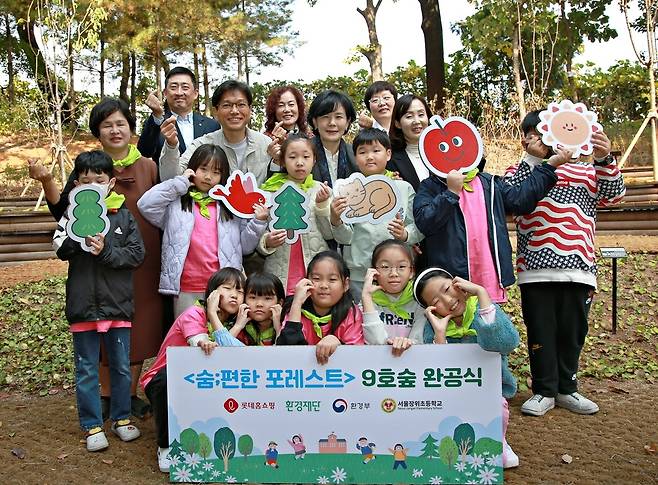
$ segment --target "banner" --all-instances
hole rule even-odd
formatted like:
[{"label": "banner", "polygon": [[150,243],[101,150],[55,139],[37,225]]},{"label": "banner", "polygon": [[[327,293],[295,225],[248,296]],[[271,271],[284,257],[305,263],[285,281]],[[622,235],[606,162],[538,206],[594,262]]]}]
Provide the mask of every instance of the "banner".
[{"label": "banner", "polygon": [[208,357],[197,348],[173,347],[167,350],[167,373],[171,456],[170,481],[177,482],[364,484],[389,483],[502,483],[502,411],[500,354],[483,351],[477,344],[416,345],[398,358],[393,357],[389,346],[340,346],[325,367],[317,365],[314,346],[218,348]]}]

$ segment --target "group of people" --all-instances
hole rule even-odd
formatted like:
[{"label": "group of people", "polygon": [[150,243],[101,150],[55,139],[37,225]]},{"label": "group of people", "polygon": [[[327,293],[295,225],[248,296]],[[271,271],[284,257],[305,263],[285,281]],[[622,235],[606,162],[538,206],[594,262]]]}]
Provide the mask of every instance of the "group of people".
[{"label": "group of people", "polygon": [[[292,86],[276,87],[267,98],[264,134],[250,128],[253,98],[249,86],[236,80],[224,81],[212,94],[213,120],[193,110],[198,94],[197,80],[191,70],[177,66],[166,75],[163,105],[153,92],[145,102],[151,110],[136,147],[129,142],[137,124],[124,101],[105,97],[92,109],[88,126],[103,148],[78,155],[68,183],[61,192],[47,168],[30,160],[30,175],[42,183],[50,210],[59,224],[53,240],[59,258],[69,261],[66,312],[74,342],[77,404],[88,451],[109,447],[102,425],[109,417],[112,431],[125,442],[141,435],[130,416],[144,416],[150,406],[135,395],[138,382],[143,387],[156,421],[159,469],[168,471],[166,349],[171,346],[195,346],[210,354],[217,346],[314,345],[318,364],[326,364],[339,345],[390,345],[395,357],[414,345],[472,342],[503,356],[501,401],[505,435],[509,418],[507,400],[516,393],[516,380],[508,368],[506,356],[519,344],[519,333],[499,305],[507,300],[506,289],[516,281],[505,215],[516,214],[518,240],[516,268],[529,351],[533,394],[520,411],[540,417],[556,405],[581,414],[595,414],[599,406],[578,392],[577,373],[579,356],[588,329],[587,316],[597,281],[593,239],[597,204],[619,201],[626,189],[610,152],[610,141],[602,131],[592,136],[594,162],[571,160],[571,151],[546,147],[536,129],[540,112],[530,112],[522,122],[524,157],[501,178],[485,172],[485,161],[468,175],[452,170],[445,179],[431,174],[421,160],[418,144],[432,114],[427,101],[411,93],[399,96],[392,83],[374,82],[363,96],[367,113],[358,114],[350,97],[331,89],[318,94],[307,109],[302,92]],[[292,244],[286,242],[286,230],[269,230],[270,208],[256,204],[253,219],[239,218],[207,193],[216,184],[225,184],[233,171],[250,172],[264,191],[275,192],[288,181],[310,195],[309,231]],[[389,177],[403,197],[401,210],[388,224],[344,223],[340,216],[347,208],[345,197],[333,197],[332,184],[356,172]],[[68,193],[80,184],[98,184],[106,195],[110,232],[88,238],[86,249],[66,236]],[[518,466],[519,458],[504,439],[503,466]],[[351,143],[345,138],[354,122],[361,126]],[[143,360],[155,356],[154,364],[142,374]]]}]

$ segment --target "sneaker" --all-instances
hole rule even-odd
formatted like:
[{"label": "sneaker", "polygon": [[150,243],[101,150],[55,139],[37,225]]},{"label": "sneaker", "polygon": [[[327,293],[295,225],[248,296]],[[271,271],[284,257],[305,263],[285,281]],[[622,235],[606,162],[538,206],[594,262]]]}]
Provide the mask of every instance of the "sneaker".
[{"label": "sneaker", "polygon": [[534,394],[531,398],[524,402],[521,408],[521,413],[537,416],[543,416],[547,412],[555,407],[555,398],[542,396],[541,394]]},{"label": "sneaker", "polygon": [[160,471],[164,473],[168,473],[171,465],[171,460],[169,456],[170,449],[169,447],[165,448],[158,447],[157,452],[157,456],[158,464]]},{"label": "sneaker", "polygon": [[111,430],[115,434],[123,441],[126,442],[134,440],[138,438],[141,434],[138,428],[132,424],[129,419],[123,419],[125,420],[120,420],[112,424]]},{"label": "sneaker", "polygon": [[558,394],[556,400],[557,405],[578,414],[582,414],[586,415],[593,414],[599,411],[598,405],[589,399],[576,392],[569,394]]},{"label": "sneaker", "polygon": [[519,458],[518,456],[507,442],[504,442],[503,453],[503,468],[505,469],[514,468],[519,466]]},{"label": "sneaker", "polygon": [[100,451],[105,449],[109,447],[109,444],[105,434],[100,426],[89,430],[86,439],[86,446],[87,450],[91,452]]}]

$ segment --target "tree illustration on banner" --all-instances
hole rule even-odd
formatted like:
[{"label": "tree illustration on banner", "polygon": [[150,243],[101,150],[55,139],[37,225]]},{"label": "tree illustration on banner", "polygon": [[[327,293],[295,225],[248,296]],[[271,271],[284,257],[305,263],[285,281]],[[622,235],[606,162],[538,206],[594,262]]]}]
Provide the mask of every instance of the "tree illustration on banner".
[{"label": "tree illustration on banner", "polygon": [[436,444],[438,441],[431,434],[427,434],[429,435],[422,441],[425,445],[422,451],[421,457],[426,458],[438,458],[439,454]]},{"label": "tree illustration on banner", "polygon": [[310,204],[310,199],[307,193],[302,190],[295,184],[287,181],[274,195],[273,200],[273,205],[271,210],[272,218],[270,225],[270,230],[279,229],[284,229],[288,232],[286,242],[293,245],[298,239],[300,234],[309,232],[310,228],[309,222]]},{"label": "tree illustration on banner", "polygon": [[180,443],[182,448],[187,454],[191,455],[195,453],[199,450],[199,445],[200,445],[198,432],[191,428],[187,428],[181,432],[180,437]]},{"label": "tree illustration on banner", "polygon": [[467,455],[471,455],[475,444],[475,433],[473,427],[467,423],[463,423],[456,427],[453,434],[453,438],[458,447],[462,462],[465,462]]},{"label": "tree illustration on banner", "polygon": [[229,427],[222,427],[215,432],[214,437],[214,447],[216,455],[223,460],[224,466],[224,473],[228,472],[229,466],[228,461],[235,455],[236,445],[235,433]]},{"label": "tree illustration on banner", "polygon": [[69,198],[70,203],[68,211],[68,221],[66,225],[66,229],[68,237],[79,243],[84,251],[91,251],[91,247],[86,243],[86,238],[101,234],[104,236],[109,230],[110,226],[110,222],[107,216],[107,208],[104,201],[102,189],[87,184],[78,187],[71,191]]},{"label": "tree illustration on banner", "polygon": [[253,439],[250,435],[246,434],[245,435],[241,435],[239,439],[237,444],[239,452],[243,455],[246,460],[249,455],[253,452]]},{"label": "tree illustration on banner", "polygon": [[201,457],[205,460],[211,455],[213,448],[212,444],[209,437],[204,433],[199,433],[199,448],[198,452]]},{"label": "tree illustration on banner", "polygon": [[441,440],[438,450],[441,459],[444,464],[451,466],[456,463],[459,452],[457,445],[451,437],[447,436]]}]

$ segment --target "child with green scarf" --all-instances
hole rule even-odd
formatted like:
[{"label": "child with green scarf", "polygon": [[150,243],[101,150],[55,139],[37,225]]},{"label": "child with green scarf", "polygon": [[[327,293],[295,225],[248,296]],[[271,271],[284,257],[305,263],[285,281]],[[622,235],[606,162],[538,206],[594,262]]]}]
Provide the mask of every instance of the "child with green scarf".
[{"label": "child with green scarf", "polygon": [[502,464],[505,469],[519,466],[519,459],[505,439],[509,416],[507,399],[513,397],[516,392],[517,382],[508,367],[508,355],[519,345],[519,333],[509,318],[498,305],[494,304],[486,289],[481,286],[459,277],[454,277],[444,269],[433,267],[421,272],[414,285],[413,292],[416,299],[425,309],[425,314],[429,323],[425,328],[424,337],[425,343],[443,344],[448,343],[478,343],[483,350],[501,353],[503,424],[503,445]]},{"label": "child with green scarf", "polygon": [[413,344],[422,343],[426,320],[423,309],[413,297],[414,258],[413,251],[409,245],[396,239],[388,239],[378,244],[372,253],[371,268],[367,269],[362,295],[362,305],[364,317],[363,327],[365,342],[370,345],[392,344],[393,355],[398,356]]}]

